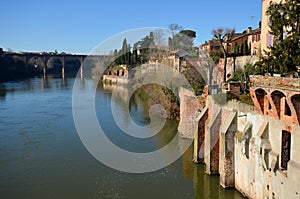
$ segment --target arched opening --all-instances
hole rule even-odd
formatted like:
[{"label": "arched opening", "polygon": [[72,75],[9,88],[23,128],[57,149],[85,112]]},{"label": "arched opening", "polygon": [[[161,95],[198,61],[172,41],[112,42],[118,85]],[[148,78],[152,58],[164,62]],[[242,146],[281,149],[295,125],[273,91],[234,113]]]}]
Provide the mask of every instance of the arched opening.
[{"label": "arched opening", "polygon": [[292,103],[297,115],[298,123],[300,123],[300,94],[296,94],[292,96],[291,99]]},{"label": "arched opening", "polygon": [[281,103],[282,98],[286,96],[281,92],[276,90],[277,91],[275,91],[271,93],[271,97],[274,103],[278,117],[280,117],[281,113],[279,112],[282,110]]},{"label": "arched opening", "polygon": [[257,89],[256,91],[255,89],[255,94],[257,99],[262,112],[263,113],[265,112],[264,107],[265,100],[264,102],[264,100],[266,95],[267,95],[266,91],[265,91],[262,89]]},{"label": "arched opening", "polygon": [[45,65],[44,61],[42,57],[34,56],[35,57],[31,57],[27,62],[27,65],[30,72],[36,75],[41,74],[43,71],[43,67],[44,69]]},{"label": "arched opening", "polygon": [[81,64],[79,60],[77,59],[72,59],[68,60],[65,60],[65,73],[77,73],[80,68]]},{"label": "arched opening", "polygon": [[54,57],[50,58],[47,62],[47,73],[58,74],[60,74],[62,71],[62,60],[59,58],[57,57]]},{"label": "arched opening", "polygon": [[288,116],[291,116],[291,110],[286,100],[285,99],[285,103],[284,114]]}]

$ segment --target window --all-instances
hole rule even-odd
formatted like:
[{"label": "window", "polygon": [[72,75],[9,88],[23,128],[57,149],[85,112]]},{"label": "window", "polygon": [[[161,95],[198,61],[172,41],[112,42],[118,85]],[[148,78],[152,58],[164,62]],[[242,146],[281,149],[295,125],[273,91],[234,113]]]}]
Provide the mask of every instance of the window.
[{"label": "window", "polygon": [[290,155],[291,141],[291,136],[290,132],[286,131],[282,131],[282,138],[281,155],[281,169],[286,170],[287,170],[287,166],[290,159]]},{"label": "window", "polygon": [[267,36],[267,47],[272,47],[273,45],[273,35],[268,33]]},{"label": "window", "polygon": [[288,33],[285,31],[283,34],[283,39],[287,38],[288,37]]}]

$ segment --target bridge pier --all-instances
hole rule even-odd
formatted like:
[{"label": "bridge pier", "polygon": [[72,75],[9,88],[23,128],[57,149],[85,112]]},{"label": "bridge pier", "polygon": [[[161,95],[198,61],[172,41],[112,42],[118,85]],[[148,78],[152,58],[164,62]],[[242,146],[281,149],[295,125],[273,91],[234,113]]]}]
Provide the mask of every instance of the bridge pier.
[{"label": "bridge pier", "polygon": [[80,70],[80,77],[83,78],[83,69],[81,65]]},{"label": "bridge pier", "polygon": [[46,76],[46,67],[43,67],[43,75],[45,79]]},{"label": "bridge pier", "polygon": [[80,76],[82,80],[83,76],[83,70],[82,65],[83,61],[83,57],[80,57]]},{"label": "bridge pier", "polygon": [[65,69],[64,71],[65,65],[65,59],[66,58],[62,57],[62,75],[63,79],[64,77]]}]

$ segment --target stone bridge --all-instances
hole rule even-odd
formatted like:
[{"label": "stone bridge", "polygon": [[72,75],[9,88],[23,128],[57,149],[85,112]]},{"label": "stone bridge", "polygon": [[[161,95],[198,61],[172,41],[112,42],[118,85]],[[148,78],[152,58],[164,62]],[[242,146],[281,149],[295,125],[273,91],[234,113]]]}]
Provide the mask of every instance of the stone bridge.
[{"label": "stone bridge", "polygon": [[268,115],[287,122],[291,122],[297,125],[300,125],[300,79],[296,78],[283,78],[279,77],[259,76],[253,76],[251,79],[252,86],[250,89],[250,93],[254,104],[260,113],[264,115]]},{"label": "stone bridge", "polygon": [[60,71],[63,75],[66,71],[77,71],[80,69],[82,70],[81,66],[84,60],[87,56],[88,55],[80,55],[60,54],[38,53],[5,53],[5,56],[10,58],[16,62],[20,62],[28,66],[29,67],[33,67],[37,69],[38,70],[42,71],[45,75],[47,71],[56,73]]}]

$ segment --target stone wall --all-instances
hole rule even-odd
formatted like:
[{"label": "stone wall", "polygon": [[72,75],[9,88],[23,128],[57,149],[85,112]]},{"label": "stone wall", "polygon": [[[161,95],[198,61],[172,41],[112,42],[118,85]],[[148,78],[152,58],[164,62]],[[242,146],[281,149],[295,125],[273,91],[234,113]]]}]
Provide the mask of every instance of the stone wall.
[{"label": "stone wall", "polygon": [[[224,187],[234,187],[246,196],[250,198],[300,198],[300,184],[298,179],[300,178],[300,145],[298,145],[300,138],[300,126],[296,124],[266,115],[262,115],[255,107],[240,103],[235,101],[231,101],[222,106],[215,103],[211,97],[208,97],[208,115],[207,120],[204,113],[198,118],[200,126],[205,118],[205,134],[204,143],[198,143],[203,132],[199,131],[196,135],[197,139],[194,140],[194,146],[199,147],[193,151],[200,157],[201,155],[201,146],[204,145],[204,161],[206,165],[206,173],[211,174],[220,173],[220,184]],[[218,168],[215,167],[218,162]]]},{"label": "stone wall", "polygon": [[117,76],[113,75],[103,75],[103,79],[102,81],[106,83],[117,84],[117,83],[120,84],[128,84],[129,80],[128,78],[124,77]]},{"label": "stone wall", "polygon": [[[213,71],[213,84],[221,85],[222,81],[223,83],[224,71],[224,60],[222,57],[219,62],[216,66]],[[235,70],[240,69],[244,69],[244,66],[248,63],[252,64],[254,65],[259,59],[257,58],[259,57],[254,55],[252,56],[240,56],[235,58]],[[227,60],[226,70],[228,77],[228,79],[234,75],[234,58],[232,57],[228,57]]]}]

